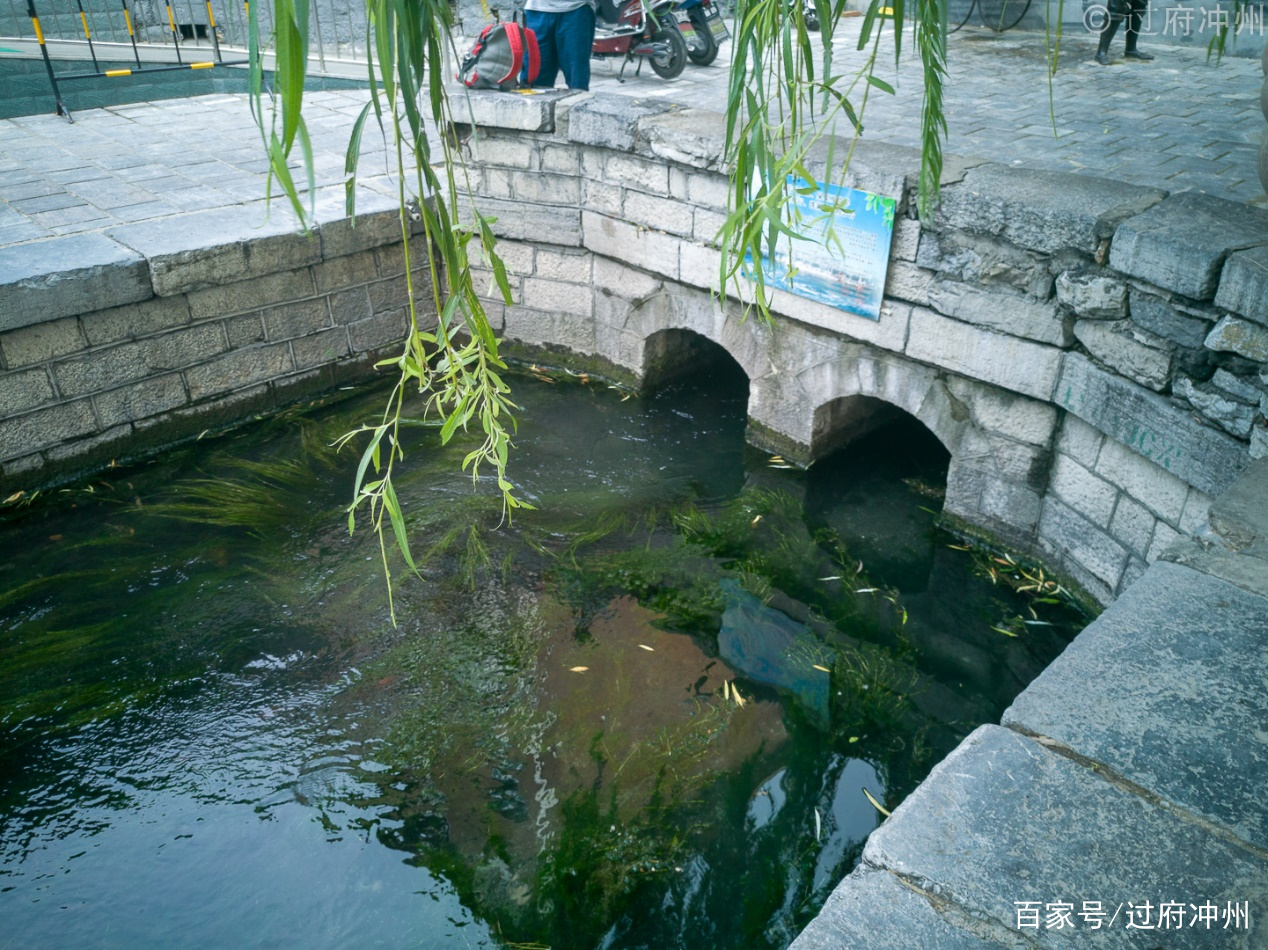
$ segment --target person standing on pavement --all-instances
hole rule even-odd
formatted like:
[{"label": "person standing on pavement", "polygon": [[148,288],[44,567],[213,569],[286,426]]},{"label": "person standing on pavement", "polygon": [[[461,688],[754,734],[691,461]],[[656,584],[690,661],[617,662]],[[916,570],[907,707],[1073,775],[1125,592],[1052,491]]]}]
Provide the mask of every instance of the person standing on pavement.
[{"label": "person standing on pavement", "polygon": [[1125,58],[1143,61],[1155,59],[1152,54],[1139,50],[1137,46],[1140,30],[1149,0],[1108,0],[1107,20],[1101,32],[1095,60],[1102,65],[1110,65],[1109,47],[1121,22],[1126,18],[1128,22],[1126,33]]},{"label": "person standing on pavement", "polygon": [[525,26],[535,32],[540,52],[540,69],[534,87],[553,88],[560,70],[569,89],[588,90],[590,78],[590,60],[595,31],[596,13],[591,0],[524,0]]}]

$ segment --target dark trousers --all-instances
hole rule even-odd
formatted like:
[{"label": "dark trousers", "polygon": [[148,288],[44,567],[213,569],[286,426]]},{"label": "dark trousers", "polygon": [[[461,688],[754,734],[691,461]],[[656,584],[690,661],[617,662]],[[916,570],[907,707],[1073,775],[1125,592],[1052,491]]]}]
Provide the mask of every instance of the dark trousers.
[{"label": "dark trousers", "polygon": [[[1099,52],[1106,53],[1121,21],[1126,18],[1128,22],[1125,49],[1130,52],[1136,49],[1144,14],[1148,7],[1149,0],[1126,0],[1124,6],[1128,7],[1126,13],[1111,13],[1101,33],[1098,48]],[[1111,3],[1111,10],[1118,8],[1117,4]]]},{"label": "dark trousers", "polygon": [[595,14],[592,7],[587,4],[566,13],[547,13],[530,10],[525,10],[525,25],[536,34],[540,52],[540,69],[537,80],[532,84],[536,87],[553,88],[561,69],[568,88],[578,90],[588,90],[590,78],[590,61],[595,29]]}]

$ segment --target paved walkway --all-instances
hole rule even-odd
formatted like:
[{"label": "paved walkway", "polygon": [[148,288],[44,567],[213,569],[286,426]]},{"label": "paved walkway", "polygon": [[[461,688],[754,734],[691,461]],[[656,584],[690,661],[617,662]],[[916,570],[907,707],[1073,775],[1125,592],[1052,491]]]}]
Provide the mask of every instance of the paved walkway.
[{"label": "paved walkway", "polygon": [[[1266,203],[1256,175],[1257,148],[1267,126],[1259,109],[1260,66],[1257,60],[1231,58],[1218,65],[1208,64],[1203,51],[1175,47],[1159,48],[1157,61],[1100,67],[1091,62],[1092,41],[1084,36],[1067,37],[1051,92],[1056,134],[1050,116],[1042,34],[994,34],[967,28],[949,38],[950,79],[945,97],[949,126],[948,151],[1020,165],[1108,177],[1175,190],[1196,189],[1241,202]],[[74,125],[51,114],[0,121],[0,246],[262,199],[265,189],[263,150],[243,95],[213,95],[76,112]],[[882,55],[879,73],[897,88],[894,97],[873,90],[863,116],[866,136],[891,143],[917,145],[921,89],[919,65],[907,43],[902,68],[894,70],[891,54]],[[640,97],[658,97],[719,111],[725,98],[726,68],[723,58],[711,68],[689,67],[679,80],[666,83],[647,70],[618,84],[616,63],[596,61],[592,89]],[[307,119],[313,139],[319,186],[341,183],[347,135],[366,92],[315,92],[307,98]],[[388,189],[385,143],[366,134],[362,162],[367,188]],[[839,64],[859,60],[852,37],[859,21],[849,21],[836,53]]]}]

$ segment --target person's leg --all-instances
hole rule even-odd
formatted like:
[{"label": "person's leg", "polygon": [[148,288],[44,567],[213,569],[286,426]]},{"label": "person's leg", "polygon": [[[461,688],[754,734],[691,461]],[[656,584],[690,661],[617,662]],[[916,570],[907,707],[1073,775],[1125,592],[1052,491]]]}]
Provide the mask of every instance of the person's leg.
[{"label": "person's leg", "polygon": [[595,30],[595,14],[591,5],[587,4],[561,15],[556,30],[556,38],[559,62],[568,88],[576,90],[588,90],[590,78],[590,62]]},{"label": "person's leg", "polygon": [[1109,65],[1110,61],[1109,54],[1109,46],[1123,17],[1114,15],[1110,13],[1100,35],[1097,52],[1095,57],[1096,61],[1102,65]]},{"label": "person's leg", "polygon": [[1152,54],[1141,51],[1136,47],[1145,12],[1148,6],[1148,0],[1130,0],[1130,10],[1126,35],[1126,47],[1125,54],[1127,58],[1142,60],[1150,60],[1154,58]]},{"label": "person's leg", "polygon": [[[559,61],[556,51],[556,32],[560,15],[530,10],[525,10],[525,26],[534,32],[539,47],[540,63],[537,79],[531,84],[535,87],[553,88],[559,71]],[[526,65],[524,75],[528,74]]]}]

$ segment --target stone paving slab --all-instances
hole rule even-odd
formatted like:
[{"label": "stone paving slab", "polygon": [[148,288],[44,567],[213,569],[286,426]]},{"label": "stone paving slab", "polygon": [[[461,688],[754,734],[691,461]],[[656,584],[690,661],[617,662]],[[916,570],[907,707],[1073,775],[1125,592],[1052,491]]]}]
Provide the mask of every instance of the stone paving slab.
[{"label": "stone paving slab", "polygon": [[[862,858],[866,866],[889,869],[924,891],[988,919],[1042,947],[1153,948],[1172,950],[1212,947],[1245,950],[1263,947],[1268,900],[1268,860],[1164,809],[1032,739],[1002,727],[987,725],[976,730],[894,811],[893,816],[870,836]],[[1188,924],[1188,905],[1249,903],[1250,928],[1204,930],[1200,927],[1145,931],[1127,928],[1129,905],[1151,904],[1151,923],[1157,926],[1159,902],[1184,902]],[[1080,912],[1088,901],[1098,901],[1106,914],[1099,930],[1074,915],[1072,928],[1018,929],[1018,902],[1038,902],[1046,917],[1047,904],[1067,900]],[[895,920],[889,925],[900,932],[905,921]]]},{"label": "stone paving slab", "polygon": [[0,248],[0,332],[77,314],[90,310],[127,304],[148,298],[152,293],[145,262],[139,254],[101,234],[84,234]]},{"label": "stone paving slab", "polygon": [[[1236,58],[1209,65],[1201,49],[1167,48],[1154,63],[1100,67],[1091,62],[1092,42],[1084,36],[1066,36],[1052,88],[1051,119],[1044,38],[1041,34],[1012,32],[1000,35],[968,28],[948,38],[949,75],[945,92],[950,168],[956,156],[1040,170],[1095,176],[1167,191],[1201,190],[1239,203],[1266,203],[1256,173],[1257,150],[1266,126],[1257,106],[1261,77],[1259,62]],[[213,95],[76,112],[73,126],[54,114],[0,120],[0,247],[259,201],[265,195],[267,163],[244,95]],[[727,62],[734,43],[726,43],[719,61],[709,67],[689,66],[679,79],[667,83],[647,71],[618,82],[616,63],[595,61],[591,90],[631,96],[639,110],[656,112],[672,103],[718,114],[726,102]],[[917,148],[922,91],[920,66],[908,41],[902,63],[895,68],[887,39],[878,53],[878,75],[896,88],[893,97],[872,89],[862,114],[865,142]],[[341,184],[347,135],[368,94],[351,90],[311,92],[305,99],[319,188]],[[389,143],[371,126],[362,140],[361,172],[365,191],[393,195]],[[854,47],[860,20],[846,20],[834,53],[838,65],[861,61]],[[508,95],[507,106],[541,122],[541,105]],[[581,107],[578,130],[591,118]]]},{"label": "stone paving slab", "polygon": [[1078,754],[1108,764],[1120,774],[1190,812],[1223,827],[1268,853],[1268,815],[1264,808],[1264,792],[1268,787],[1268,697],[1262,689],[1268,667],[1268,601],[1229,583],[1179,565],[1159,561],[1121,596],[1110,613],[1093,623],[1024,691],[1004,714],[1003,722],[1058,741]]}]

